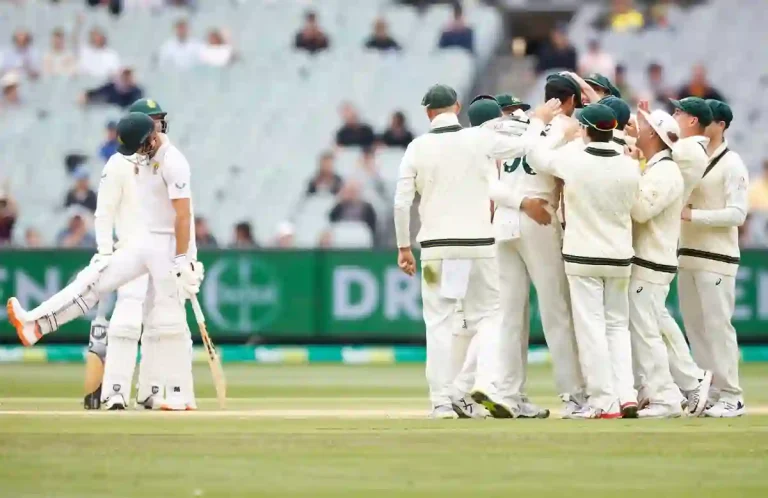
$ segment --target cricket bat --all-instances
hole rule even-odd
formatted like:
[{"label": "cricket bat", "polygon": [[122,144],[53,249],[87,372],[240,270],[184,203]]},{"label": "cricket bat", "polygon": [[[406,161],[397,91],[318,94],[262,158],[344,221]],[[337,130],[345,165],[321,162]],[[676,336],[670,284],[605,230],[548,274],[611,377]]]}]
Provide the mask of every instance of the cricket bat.
[{"label": "cricket bat", "polygon": [[208,333],[203,313],[196,295],[191,297],[191,301],[194,314],[206,352],[207,359],[212,375],[217,396],[219,407],[223,410],[226,406],[226,380],[223,369],[222,364],[217,351]]}]

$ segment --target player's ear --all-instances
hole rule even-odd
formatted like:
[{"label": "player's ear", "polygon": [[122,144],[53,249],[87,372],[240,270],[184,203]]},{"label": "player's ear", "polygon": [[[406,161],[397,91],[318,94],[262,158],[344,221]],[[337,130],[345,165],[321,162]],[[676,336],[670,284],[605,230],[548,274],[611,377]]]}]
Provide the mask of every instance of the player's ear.
[{"label": "player's ear", "polygon": [[456,102],[455,107],[456,105],[456,109],[455,114],[459,114],[462,108],[461,104],[458,102]]}]

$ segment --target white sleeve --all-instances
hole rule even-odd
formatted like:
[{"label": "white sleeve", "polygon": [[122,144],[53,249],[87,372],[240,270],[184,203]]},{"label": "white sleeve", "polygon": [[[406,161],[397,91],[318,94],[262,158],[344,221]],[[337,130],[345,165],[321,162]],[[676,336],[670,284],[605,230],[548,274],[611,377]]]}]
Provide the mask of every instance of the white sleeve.
[{"label": "white sleeve", "polygon": [[684,193],[683,179],[676,165],[671,161],[662,161],[662,163],[654,166],[644,175],[640,179],[638,192],[631,210],[632,219],[640,223],[645,223],[659,214]]},{"label": "white sleeve", "polygon": [[122,199],[122,187],[123,179],[118,168],[109,166],[114,163],[108,162],[105,166],[101,178],[97,195],[97,206],[94,217],[94,224],[95,236],[97,244],[97,250],[99,254],[112,254],[114,243],[114,230],[116,213]]},{"label": "white sleeve", "polygon": [[492,179],[490,183],[490,199],[503,206],[516,209],[520,209],[520,206],[524,197],[520,194],[519,189],[514,188],[498,179]]},{"label": "white sleeve", "polygon": [[168,151],[163,169],[163,177],[166,183],[168,193],[170,200],[187,198],[191,198],[190,171],[190,166],[183,154],[173,147],[172,149]]},{"label": "white sleeve", "polygon": [[521,157],[529,153],[532,149],[539,141],[544,128],[544,124],[541,120],[534,118],[530,122],[526,131],[520,137],[509,136],[489,130],[484,128],[480,128],[480,133],[482,145],[482,150],[490,157],[494,159],[507,159]]},{"label": "white sleeve", "polygon": [[559,178],[564,179],[561,175],[558,165],[561,162],[556,160],[559,155],[558,151],[550,149],[547,144],[541,143],[525,157],[529,165],[537,172],[545,173]]},{"label": "white sleeve", "polygon": [[400,164],[398,182],[397,180],[394,202],[394,218],[397,244],[399,248],[407,247],[411,247],[410,228],[410,212],[416,189],[415,183],[416,177],[416,168],[413,161],[414,151],[411,143],[407,148]]},{"label": "white sleeve", "polygon": [[729,164],[729,168],[724,174],[724,183],[726,207],[722,209],[711,210],[695,209],[691,211],[691,223],[716,227],[731,227],[743,225],[746,219],[748,208],[748,171],[740,159]]}]

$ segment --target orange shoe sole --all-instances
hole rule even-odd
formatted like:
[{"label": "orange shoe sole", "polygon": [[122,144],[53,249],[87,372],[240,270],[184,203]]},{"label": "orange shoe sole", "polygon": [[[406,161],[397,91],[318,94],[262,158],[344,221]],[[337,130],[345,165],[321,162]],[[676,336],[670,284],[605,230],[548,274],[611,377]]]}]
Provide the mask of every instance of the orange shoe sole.
[{"label": "orange shoe sole", "polygon": [[597,418],[602,419],[617,419],[622,418],[622,413],[618,412],[616,413],[603,413]]},{"label": "orange shoe sole", "polygon": [[26,347],[30,347],[31,345],[24,336],[23,331],[23,325],[16,316],[12,306],[11,299],[9,299],[6,306],[8,319],[9,321],[14,327],[16,329],[17,335],[21,343]]}]

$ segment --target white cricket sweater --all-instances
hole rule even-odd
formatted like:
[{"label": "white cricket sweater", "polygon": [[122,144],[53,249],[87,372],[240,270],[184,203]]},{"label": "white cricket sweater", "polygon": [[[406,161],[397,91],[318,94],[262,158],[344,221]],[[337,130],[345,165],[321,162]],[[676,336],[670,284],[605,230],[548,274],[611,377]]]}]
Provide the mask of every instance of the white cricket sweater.
[{"label": "white cricket sweater", "polygon": [[677,271],[677,245],[680,232],[680,214],[683,207],[684,181],[677,165],[672,159],[669,149],[657,153],[650,158],[641,176],[638,193],[631,211],[633,222],[633,243],[635,255],[633,259],[632,276],[648,282],[664,285],[671,283]]},{"label": "white cricket sweater", "polygon": [[735,276],[738,270],[740,255],[738,240],[738,227],[745,222],[748,209],[747,193],[748,185],[748,172],[742,160],[738,154],[728,149],[728,145],[726,141],[713,152],[702,179],[692,193],[688,201],[692,208],[691,221],[682,223],[679,253],[679,268],[687,270],[702,270],[729,276]]},{"label": "white cricket sweater", "polygon": [[[103,255],[112,254],[113,250],[124,246],[136,236],[139,225],[139,208],[136,184],[137,167],[135,163],[139,161],[136,155],[135,162],[119,153],[115,153],[109,159],[103,169],[97,195],[97,208],[95,212],[94,225],[98,253]],[[118,239],[115,244],[114,233]]]},{"label": "white cricket sweater", "polygon": [[482,127],[462,128],[455,114],[445,113],[436,117],[431,124],[431,131],[416,138],[407,148],[401,162],[394,203],[395,228],[398,247],[410,247],[410,209],[416,191],[422,196],[418,210],[422,225],[416,240],[421,244],[421,260],[495,257],[495,244],[489,209],[489,183],[497,174],[494,160],[524,156],[536,142],[545,126],[539,119],[532,120],[526,132],[520,137],[505,136]]},{"label": "white cricket sweater", "polygon": [[562,179],[565,184],[564,195],[568,212],[564,238],[563,253],[566,274],[576,276],[605,277],[628,277],[631,273],[631,264],[634,254],[632,242],[632,221],[630,213],[636,197],[640,180],[639,163],[623,153],[623,147],[613,142],[603,143],[590,142],[582,149],[567,148],[553,151],[541,146],[528,154],[528,161],[537,173],[541,171]]},{"label": "white cricket sweater", "polygon": [[672,148],[672,157],[679,169],[683,177],[684,183],[684,191],[683,200],[685,204],[694,189],[701,179],[707,166],[709,158],[706,149],[709,139],[703,136],[693,136],[678,140]]}]

